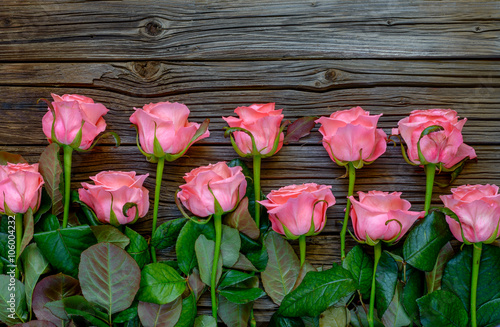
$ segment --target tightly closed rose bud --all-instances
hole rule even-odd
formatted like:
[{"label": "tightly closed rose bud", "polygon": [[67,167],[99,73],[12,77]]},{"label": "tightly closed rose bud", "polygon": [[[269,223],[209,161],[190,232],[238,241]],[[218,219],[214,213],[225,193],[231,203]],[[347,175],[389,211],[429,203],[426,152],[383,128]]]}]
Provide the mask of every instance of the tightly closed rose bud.
[{"label": "tightly closed rose bud", "polygon": [[319,130],[323,137],[323,145],[332,159],[340,165],[344,165],[350,162],[354,162],[356,168],[360,167],[364,163],[373,161],[382,155],[386,150],[387,136],[382,129],[377,129],[377,122],[381,115],[371,115],[360,107],[355,107],[348,110],[334,112],[330,117],[321,117],[315,122],[322,124]]},{"label": "tightly closed rose bud", "polygon": [[440,196],[446,208],[450,209],[458,218],[459,222],[449,216],[445,217],[450,229],[457,240],[464,242],[476,243],[481,242],[490,243],[500,236],[499,226],[500,216],[500,194],[498,194],[499,186],[486,184],[488,185],[464,185],[451,189],[452,194]]},{"label": "tightly closed rose bud", "polygon": [[143,217],[147,214],[149,207],[149,191],[142,184],[149,174],[137,176],[135,171],[128,172],[116,171],[103,171],[89,178],[94,181],[94,185],[87,183],[82,183],[83,188],[78,189],[80,200],[94,210],[98,219],[103,223],[110,223],[113,225],[121,225],[135,222],[139,217]]},{"label": "tightly closed rose bud", "polygon": [[9,163],[5,166],[0,166],[0,212],[7,214],[11,214],[26,213],[30,207],[35,212],[40,206],[42,187],[44,183],[43,178],[38,171],[38,164],[31,165],[24,163],[15,164]]},{"label": "tightly closed rose bud", "polygon": [[264,156],[270,156],[276,153],[282,148],[284,135],[280,126],[283,118],[282,109],[275,110],[275,103],[270,103],[266,104],[254,104],[248,107],[238,107],[233,111],[240,117],[221,117],[227,122],[230,127],[242,128],[250,132],[254,138],[256,151],[254,151],[251,137],[247,133],[239,131],[234,132],[234,141],[238,151],[245,156],[259,155]]},{"label": "tightly closed rose bud", "polygon": [[331,186],[321,185],[313,183],[298,185],[291,185],[283,187],[277,190],[273,190],[268,194],[267,199],[260,202],[268,211],[273,230],[278,233],[284,235],[290,239],[295,239],[303,235],[308,236],[317,234],[324,228],[326,221],[326,212],[327,208],[334,205],[336,201],[331,191]]},{"label": "tightly closed rose bud", "polygon": [[411,205],[409,201],[400,198],[402,192],[395,192],[391,193],[379,191],[369,191],[368,193],[358,192],[359,201],[352,196],[349,197],[352,203],[351,211],[350,213],[356,237],[361,241],[367,241],[367,243],[376,243],[380,240],[388,242],[398,241],[409,229],[417,219],[424,217],[425,213],[424,211],[419,212],[409,211]]},{"label": "tightly closed rose bud", "polygon": [[[71,145],[72,148],[84,150],[88,149],[92,144],[97,135],[106,129],[106,124],[103,116],[109,111],[106,107],[100,103],[96,103],[90,98],[80,95],[67,94],[62,96],[52,94],[54,101],[52,104],[54,112],[49,111],[44,116],[42,121],[43,131],[50,142],[56,142],[62,144]],[[81,131],[81,139],[78,135]]]},{"label": "tightly closed rose bud", "polygon": [[[429,109],[427,110],[418,110],[412,111],[410,115],[399,121],[398,125],[398,129],[393,129],[393,134],[400,134],[407,145],[407,149],[408,159],[415,164],[424,164],[431,163],[435,164],[442,163],[445,168],[450,168],[460,162],[467,157],[471,159],[476,158],[476,154],[473,148],[463,142],[462,129],[467,119],[458,120],[458,116],[456,111],[449,109]],[[417,145],[423,131],[430,126],[440,126],[444,129],[429,133],[421,138],[420,143],[420,150],[426,162],[420,162]]]},{"label": "tightly closed rose bud", "polygon": [[204,166],[194,169],[183,177],[186,182],[186,184],[180,186],[181,191],[177,195],[185,207],[195,215],[199,217],[206,217],[214,214],[216,210],[214,196],[224,212],[229,212],[235,209],[241,199],[245,196],[247,184],[245,177],[240,166],[230,167],[224,162],[218,163]]},{"label": "tightly closed rose bud", "polygon": [[[204,127],[204,132],[196,138],[195,135],[202,125],[192,122],[188,122],[188,117],[190,112],[187,106],[180,103],[161,102],[146,104],[142,109],[134,108],[135,112],[131,115],[130,120],[133,124],[137,126],[140,145],[145,154],[149,156],[154,156],[158,158],[167,157],[167,161],[172,161],[184,154],[193,143],[209,136],[209,131]],[[155,147],[155,138],[157,141],[157,147]]]}]

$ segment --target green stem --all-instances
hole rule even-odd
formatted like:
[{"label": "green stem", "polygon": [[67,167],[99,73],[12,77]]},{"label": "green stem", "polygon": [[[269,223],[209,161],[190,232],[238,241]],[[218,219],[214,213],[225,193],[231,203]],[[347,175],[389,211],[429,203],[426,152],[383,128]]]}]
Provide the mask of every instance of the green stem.
[{"label": "green stem", "polygon": [[222,231],[221,213],[214,213],[215,239],[215,246],[213,263],[212,267],[211,282],[211,289],[212,311],[213,316],[216,320],[217,316],[218,307],[216,295],[217,281],[217,271],[220,252]]},{"label": "green stem", "polygon": [[481,256],[482,248],[482,243],[473,243],[473,258],[472,267],[471,290],[470,308],[471,320],[471,327],[477,327],[476,316],[476,298],[478,279]]},{"label": "green stem", "polygon": [[[347,198],[347,201],[345,213],[344,220],[341,232],[341,260],[343,261],[345,258],[345,242],[348,223],[349,215],[350,214],[351,202],[349,198]],[[354,166],[352,162],[349,162],[347,168],[349,177],[349,181],[348,196],[352,196],[353,194],[355,182],[356,174]]]},{"label": "green stem", "polygon": [[381,242],[379,241],[374,247],[374,264],[372,282],[370,300],[369,310],[369,314],[368,318],[369,326],[372,327],[374,326],[374,308],[375,304],[376,276],[376,272],[377,268],[381,255],[382,250],[381,249]]},{"label": "green stem", "polygon": [[69,215],[70,198],[71,182],[71,177],[72,155],[73,149],[68,145],[63,145],[64,159],[64,179],[65,177],[64,185],[65,189],[64,200],[64,206],[63,223],[62,228],[66,228],[68,223]]},{"label": "green stem", "polygon": [[435,173],[436,169],[436,165],[434,164],[428,164],[424,166],[424,168],[426,175],[426,185],[425,204],[424,208],[426,216],[428,214],[431,204]]},{"label": "green stem", "polygon": [[255,221],[258,228],[260,229],[260,215],[261,211],[260,208],[260,204],[256,201],[260,201],[261,197],[260,175],[261,171],[261,158],[259,155],[255,155],[254,157],[253,155],[253,174],[254,178],[253,182],[254,182],[255,205]]},{"label": "green stem", "polygon": [[[164,168],[165,158],[158,158],[157,168],[156,179],[155,191],[154,206],[153,216],[152,231],[152,237],[154,236],[157,226],[158,212],[159,206],[159,202],[161,186]],[[153,263],[157,262],[155,249],[151,245],[151,255]]]},{"label": "green stem", "polygon": [[300,257],[300,261],[301,267],[304,265],[306,256],[306,236],[304,235],[300,235],[302,236],[299,236]]},{"label": "green stem", "polygon": [[19,280],[20,274],[20,270],[19,268],[20,264],[18,261],[20,254],[22,237],[23,233],[23,214],[18,213],[15,216],[16,240],[16,255],[15,260],[16,258],[15,278]]}]

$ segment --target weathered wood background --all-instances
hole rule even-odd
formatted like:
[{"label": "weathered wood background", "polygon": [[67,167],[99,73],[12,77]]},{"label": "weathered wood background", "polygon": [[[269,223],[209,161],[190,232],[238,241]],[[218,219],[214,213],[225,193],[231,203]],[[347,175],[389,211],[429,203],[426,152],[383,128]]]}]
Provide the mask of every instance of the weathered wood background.
[{"label": "weathered wood background", "polygon": [[[47,107],[35,104],[37,99],[55,94],[78,93],[91,97],[111,110],[105,118],[109,129],[118,132],[123,142],[119,148],[112,147],[112,140],[106,140],[91,153],[74,155],[73,189],[101,170],[135,170],[141,174],[150,173],[145,187],[154,190],[155,165],[148,163],[135,146],[135,131],[128,120],[134,109],[150,102],[169,101],[184,102],[191,110],[190,120],[199,122],[210,117],[211,137],[193,146],[185,157],[167,165],[163,181],[159,215],[161,222],[180,216],[172,198],[185,173],[198,166],[237,157],[221,129],[226,125],[220,117],[232,115],[235,107],[255,103],[275,102],[289,120],[308,115],[326,115],[358,105],[374,113],[381,113],[380,126],[389,134],[398,121],[415,109],[452,108],[469,119],[463,131],[465,142],[475,147],[479,160],[469,162],[455,185],[470,183],[500,183],[500,1],[441,1],[373,0],[369,1],[327,0],[122,0],[93,1],[75,0],[1,0],[0,12],[0,150],[19,153],[34,163],[47,143],[40,124]],[[329,222],[321,235],[308,239],[308,259],[317,266],[339,260],[339,234],[347,189],[347,180],[338,178],[345,173],[329,159],[316,128],[309,137],[284,148],[276,155],[263,161],[262,182],[264,192],[293,183],[313,182],[332,185],[338,204],[328,212]],[[398,148],[391,147],[374,164],[359,171],[355,190],[400,191],[419,210],[423,209],[425,180],[423,170],[405,163]],[[276,308],[268,298],[255,303],[257,319],[263,326]],[[147,235],[151,228],[151,214],[133,227]],[[439,205],[439,195],[449,193],[449,188],[434,188],[433,203]],[[204,313],[210,304],[207,297],[199,303]],[[160,257],[171,258],[174,251],[163,251]]]}]

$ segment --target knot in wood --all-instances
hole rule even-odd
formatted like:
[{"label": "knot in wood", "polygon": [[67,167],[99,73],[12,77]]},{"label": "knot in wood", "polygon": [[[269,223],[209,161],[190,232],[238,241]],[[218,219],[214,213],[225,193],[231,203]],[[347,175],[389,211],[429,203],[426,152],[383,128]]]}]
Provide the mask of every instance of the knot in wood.
[{"label": "knot in wood", "polygon": [[134,66],[134,71],[141,77],[145,79],[153,79],[160,70],[161,66],[162,65],[158,62],[154,61],[148,61],[144,62],[138,62],[134,63],[133,68]]},{"label": "knot in wood", "polygon": [[163,29],[163,27],[161,23],[155,20],[148,22],[145,26],[145,30],[146,34],[152,36],[156,36],[160,35]]},{"label": "knot in wood", "polygon": [[334,81],[336,79],[337,75],[337,71],[334,69],[328,69],[325,73],[325,79],[329,81]]},{"label": "knot in wood", "polygon": [[482,30],[480,26],[476,26],[474,29],[475,32],[481,32]]}]

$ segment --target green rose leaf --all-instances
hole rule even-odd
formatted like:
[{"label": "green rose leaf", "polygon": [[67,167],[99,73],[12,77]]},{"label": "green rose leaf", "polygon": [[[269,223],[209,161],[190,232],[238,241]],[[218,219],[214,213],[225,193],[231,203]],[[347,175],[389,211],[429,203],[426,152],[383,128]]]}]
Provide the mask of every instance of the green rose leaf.
[{"label": "green rose leaf", "polygon": [[228,300],[222,296],[218,296],[219,303],[219,307],[218,312],[219,316],[224,323],[228,326],[235,327],[247,327],[250,316],[251,310],[253,306],[252,302],[244,304],[237,304],[232,302]]},{"label": "green rose leaf", "polygon": [[49,270],[49,262],[45,258],[37,247],[37,245],[33,243],[27,247],[24,251],[22,255],[22,260],[24,269],[25,277],[25,283],[26,299],[29,312],[32,308],[32,300],[33,292],[40,276],[45,273]]},{"label": "green rose leaf", "polygon": [[398,266],[396,262],[392,257],[387,251],[383,251],[377,268],[376,275],[376,283],[375,281],[376,289],[376,305],[378,312],[379,317],[383,315],[389,306],[393,298],[396,287],[398,275]]},{"label": "green rose leaf", "polygon": [[193,268],[197,266],[197,263],[195,249],[195,242],[201,234],[205,235],[208,239],[213,240],[215,239],[215,230],[213,224],[202,224],[204,225],[197,224],[189,220],[180,231],[176,244],[176,251],[179,267],[184,274],[190,275]]},{"label": "green rose leaf", "polygon": [[[212,265],[213,265],[215,246],[215,242],[207,239],[204,235],[200,235],[195,243],[196,255],[198,262],[201,280],[207,285],[211,285]],[[219,280],[222,274],[222,256],[219,256],[219,259],[217,271],[217,281]]]},{"label": "green rose leaf", "polygon": [[182,300],[182,310],[180,315],[182,318],[176,323],[175,327],[192,327],[195,321],[195,320],[197,313],[197,304],[196,302],[197,300],[194,293],[191,293],[191,294]]},{"label": "green rose leaf", "polygon": [[406,275],[406,284],[403,289],[402,293],[399,298],[406,312],[411,319],[418,320],[418,307],[416,301],[419,298],[424,295],[424,277],[422,272],[410,266],[407,266]]},{"label": "green rose leaf", "polygon": [[454,294],[450,292],[442,290],[438,290],[417,300],[417,301],[421,315],[421,322],[424,327],[436,327],[434,326],[446,327],[450,326],[457,327],[466,327],[468,322],[468,316],[466,311],[461,303],[460,299]]},{"label": "green rose leaf", "polygon": [[164,249],[169,247],[175,245],[179,234],[181,230],[184,226],[186,224],[187,220],[183,218],[176,219],[170,220],[160,225],[156,230],[152,237],[151,243],[154,248],[158,250]]},{"label": "green rose leaf", "polygon": [[211,316],[203,315],[199,316],[195,319],[194,327],[217,327],[217,323],[216,319]]},{"label": "green rose leaf", "polygon": [[478,326],[491,327],[497,327],[500,323],[500,298],[488,302],[481,306],[477,310],[477,315],[478,319],[477,320]]},{"label": "green rose leaf", "polygon": [[107,242],[115,245],[121,248],[121,249],[125,249],[130,243],[130,239],[121,232],[115,227],[110,225],[101,225],[97,226],[90,226],[99,243]]},{"label": "green rose leaf", "polygon": [[252,217],[248,209],[249,201],[247,197],[244,197],[240,202],[236,210],[229,214],[224,217],[224,224],[236,229],[251,239],[256,240],[260,237],[260,231]]},{"label": "green rose leaf", "polygon": [[226,225],[222,225],[221,254],[223,262],[223,266],[227,267],[231,267],[238,261],[240,248],[241,248],[241,241],[239,231]]},{"label": "green rose leaf", "polygon": [[138,308],[139,317],[141,322],[144,327],[174,327],[179,320],[181,316],[182,308],[182,301],[180,297],[179,297],[172,302],[166,304],[160,305],[152,303],[140,302]]},{"label": "green rose leaf", "polygon": [[62,172],[62,166],[59,157],[59,144],[53,143],[46,147],[40,156],[39,163],[39,170],[45,182],[44,187],[48,194],[52,200],[52,214],[56,216],[63,211],[63,197],[61,192]]},{"label": "green rose leaf", "polygon": [[385,312],[382,317],[382,321],[385,326],[400,327],[407,326],[411,324],[411,320],[406,312],[404,308],[401,300],[403,292],[403,287],[402,283],[398,283],[394,296],[389,306]]},{"label": "green rose leaf", "polygon": [[406,262],[416,268],[425,271],[430,271],[434,268],[439,252],[444,245],[453,238],[443,213],[435,211],[426,216],[425,218],[410,231],[403,245],[403,255]]},{"label": "green rose leaf", "polygon": [[245,304],[253,301],[266,295],[264,291],[259,288],[247,288],[229,287],[223,289],[219,291],[219,294],[223,296],[228,300],[233,303],[240,304]]},{"label": "green rose leaf", "polygon": [[293,288],[299,275],[300,267],[300,262],[296,254],[290,244],[285,239],[275,232],[271,230],[266,237],[265,242],[269,259],[266,268],[261,275],[264,288],[267,293],[276,304],[280,305],[283,299]]},{"label": "green rose leaf", "polygon": [[[25,287],[18,279],[14,279],[7,275],[0,275],[0,321],[1,321],[9,325],[14,325],[18,323],[23,323],[28,321],[28,313],[26,304]],[[15,303],[13,307],[11,307],[11,303]]]},{"label": "green rose leaf", "polygon": [[35,233],[41,233],[45,232],[54,231],[60,228],[60,223],[56,215],[49,213],[48,214],[44,214],[35,226]]},{"label": "green rose leaf", "polygon": [[349,270],[358,284],[358,289],[362,295],[369,295],[370,292],[373,273],[373,261],[370,256],[365,253],[360,245],[358,245],[351,249],[348,253],[342,264],[343,268]]},{"label": "green rose leaf", "polygon": [[301,318],[293,317],[286,317],[279,315],[276,311],[271,318],[268,327],[305,327],[305,325],[302,319]]},{"label": "green rose leaf", "polygon": [[431,272],[425,272],[425,276],[426,280],[428,293],[431,293],[436,290],[441,289],[441,283],[442,277],[445,267],[447,263],[454,255],[454,251],[450,243],[448,242],[443,247],[440,251],[437,258],[435,266]]},{"label": "green rose leaf", "polygon": [[139,234],[128,227],[125,227],[125,235],[130,239],[130,243],[125,249],[130,256],[135,260],[141,270],[146,264],[150,263],[151,259],[148,244],[145,238]]},{"label": "green rose leaf", "polygon": [[160,305],[172,302],[180,296],[186,290],[186,280],[180,276],[176,270],[168,265],[163,263],[153,263],[144,267],[140,283],[140,290],[138,295],[138,299],[143,302],[148,302],[158,304]]},{"label": "green rose leaf", "polygon": [[138,304],[134,302],[132,306],[116,315],[113,319],[113,323],[126,323],[126,322],[134,320],[138,315]]},{"label": "green rose leaf", "polygon": [[61,307],[66,312],[67,316],[79,325],[88,325],[100,327],[109,327],[108,320],[109,322],[109,316],[105,313],[99,310],[96,306],[89,302],[82,296],[78,295],[69,297],[56,301],[47,303],[45,306],[55,314],[61,311]]},{"label": "green rose leaf", "polygon": [[347,327],[350,321],[350,312],[345,306],[341,306],[337,307],[333,306],[324,311],[319,317],[319,326],[324,327]]},{"label": "green rose leaf", "polygon": [[79,278],[83,294],[88,301],[99,306],[108,312],[109,317],[113,314],[124,310],[130,307],[139,288],[139,284],[141,277],[141,272],[136,262],[122,249],[110,243],[100,243],[91,247],[82,253],[79,269]]},{"label": "green rose leaf", "polygon": [[254,277],[254,275],[248,274],[240,271],[234,270],[230,270],[226,273],[225,273],[220,284],[219,285],[218,290],[223,289],[240,283],[250,279]]},{"label": "green rose leaf", "polygon": [[82,252],[92,245],[98,242],[89,226],[83,225],[81,226],[73,227],[35,234],[34,237],[38,247],[44,256],[50,263],[55,268],[60,271],[73,277],[77,277],[78,273],[78,266],[80,262],[80,256]]},{"label": "green rose leaf", "polygon": [[356,281],[352,279],[351,273],[334,263],[333,268],[319,272],[311,272],[307,273],[300,286],[290,293],[284,298],[278,311],[281,315],[293,317],[308,316],[312,317],[317,316],[329,307],[334,305],[343,298],[353,293],[357,287]]}]

